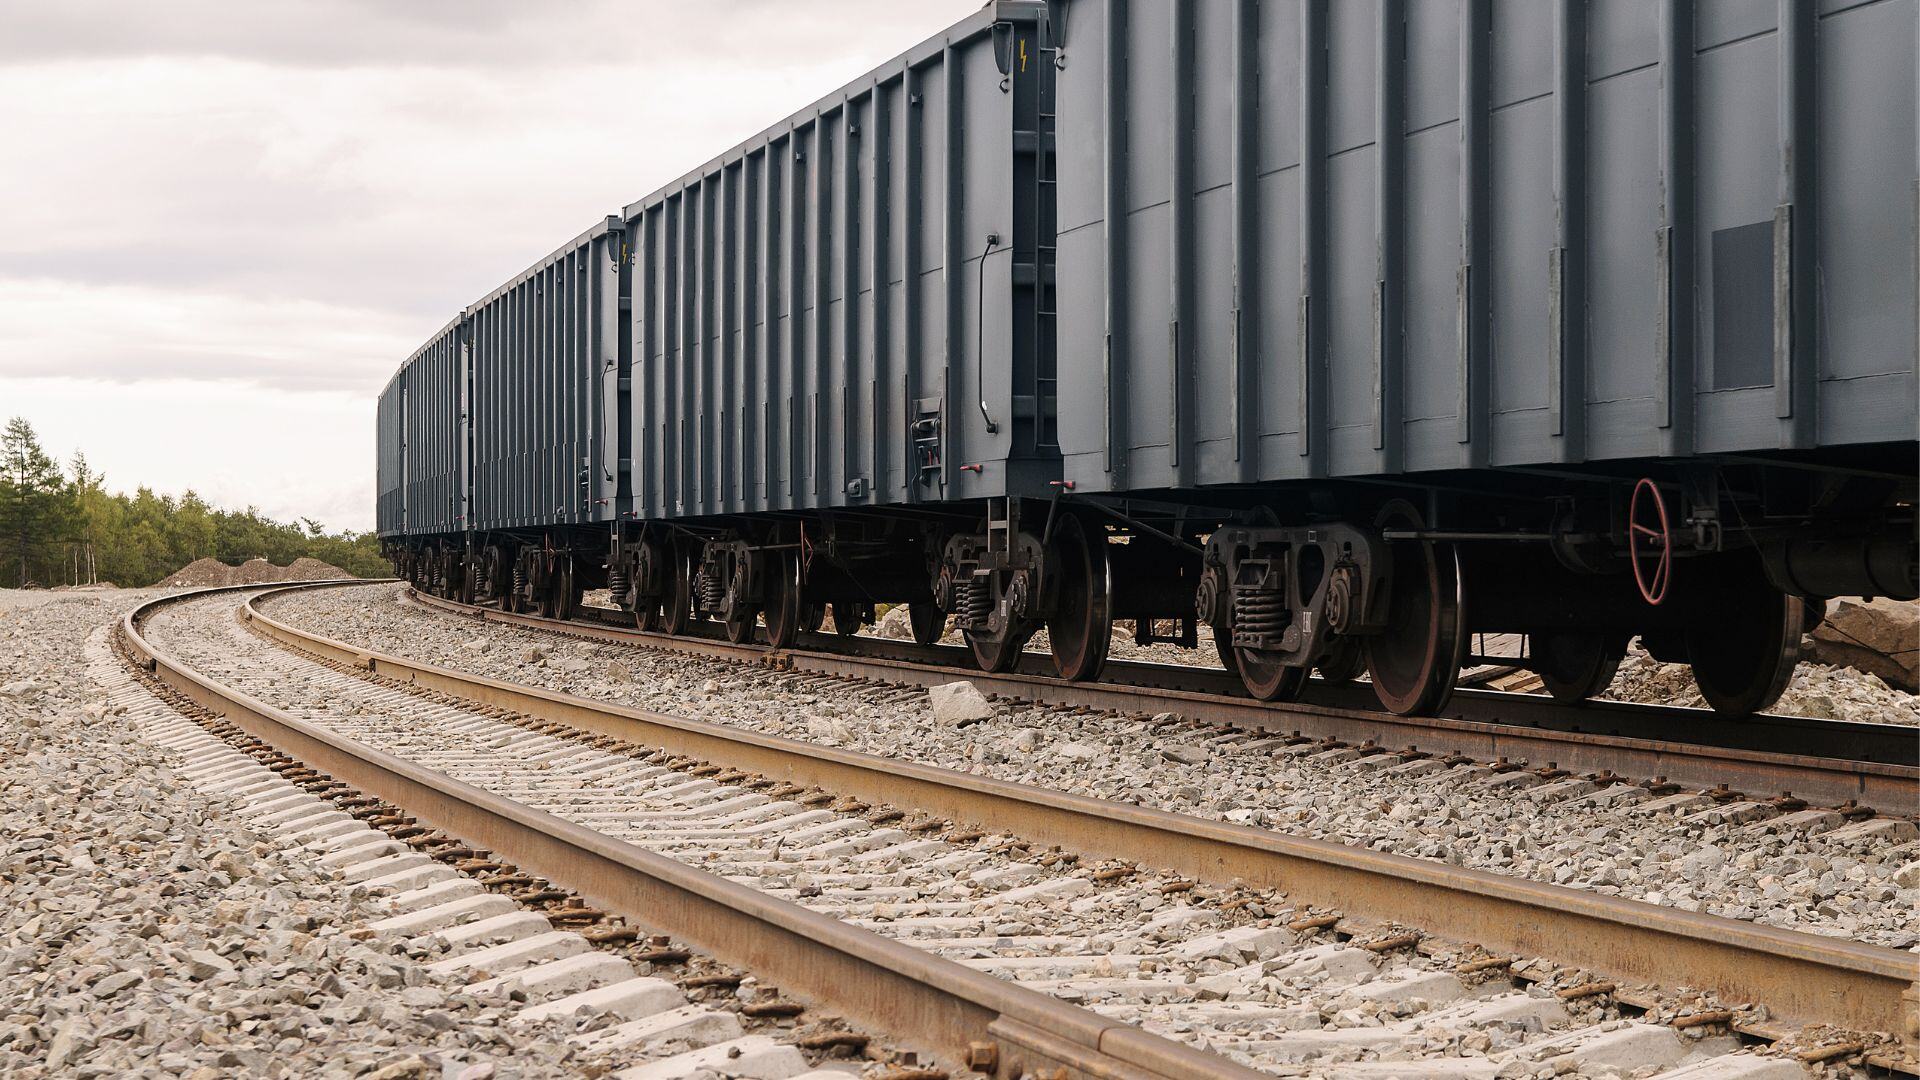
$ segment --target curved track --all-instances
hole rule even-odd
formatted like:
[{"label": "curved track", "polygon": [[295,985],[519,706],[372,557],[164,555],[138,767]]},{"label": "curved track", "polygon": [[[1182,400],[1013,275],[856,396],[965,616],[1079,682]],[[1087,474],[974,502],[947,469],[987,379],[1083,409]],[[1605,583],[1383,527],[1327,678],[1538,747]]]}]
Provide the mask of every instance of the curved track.
[{"label": "curved track", "polygon": [[1364,687],[1315,685],[1300,703],[1261,703],[1244,696],[1237,679],[1222,670],[1110,660],[1105,683],[1083,683],[1054,678],[1041,654],[1034,654],[1016,671],[994,675],[976,669],[963,648],[820,633],[803,634],[794,649],[725,641],[705,623],[678,637],[611,624],[625,613],[586,607],[576,620],[561,621],[456,602],[414,590],[415,601],[447,612],[590,638],[829,675],[916,686],[968,680],[984,692],[1042,703],[1152,714],[1169,711],[1197,720],[1398,752],[1408,746],[1434,756],[1451,755],[1704,789],[1723,788],[1722,797],[1791,798],[1829,807],[1853,806],[1908,817],[1920,806],[1920,739],[1914,728],[1768,715],[1730,721],[1708,710],[1603,702],[1568,707],[1539,696],[1482,690],[1459,690],[1445,716],[1406,717],[1363,706],[1372,696]]},{"label": "curved track", "polygon": [[[1628,990],[1628,980],[1707,987],[1730,1001],[1765,1001],[1774,1021],[1735,1009],[1718,1021],[1766,1038],[1786,1034],[1782,1019],[1871,1031],[1900,1031],[1912,1012],[1901,996],[1911,977],[1911,954],[1827,939],[1069,795],[576,699],[377,655],[291,628],[243,607],[255,635],[228,625],[228,641],[195,645],[190,635],[149,641],[142,628],[174,599],[143,606],[122,628],[132,652],[181,692],[314,766],[398,805],[455,835],[579,890],[597,903],[693,942],[867,1024],[964,1058],[979,1042],[1025,1061],[1053,1061],[1074,1075],[1245,1076],[1245,1069],[982,973],[997,963],[955,964],[784,901],[765,890],[715,878],[656,850],[562,818],[582,796],[529,781],[509,781],[512,798],[453,779],[471,749],[443,737],[513,717],[605,746],[650,747],[648,776],[669,773],[668,791],[722,787],[706,803],[729,811],[776,782],[772,795],[825,788],[840,810],[885,804],[1017,835],[1029,844],[1053,844],[1082,859],[1121,859],[1174,872],[1157,891],[1286,886],[1287,936],[1333,930],[1355,939],[1320,948],[1379,957],[1405,950],[1505,969],[1508,954],[1540,955],[1621,981],[1571,988],[1659,1008],[1657,992]],[[383,731],[358,720],[316,725],[260,698],[317,691],[329,696],[370,695],[422,711]],[[640,807],[642,818],[680,818],[679,845],[703,835],[697,807]],[[882,834],[846,850],[901,852],[911,837]],[[1387,973],[1393,980],[1439,976],[1411,960]],[[852,819],[825,832],[837,840],[879,823]],[[999,961],[1076,971],[1075,959]],[[310,659],[266,648],[256,633],[308,654]],[[842,918],[855,916],[843,891],[828,888]],[[999,870],[1030,875],[1038,866],[1001,862]],[[693,844],[697,862],[717,857],[705,841]],[[480,772],[513,768],[512,760],[488,759]],[[1058,942],[1022,939],[1048,956]],[[542,798],[559,799],[556,815],[536,808]],[[953,847],[981,834],[948,832]],[[812,869],[805,847],[786,854]],[[888,863],[889,881],[914,871]],[[736,850],[726,865],[751,869]],[[202,603],[224,623],[228,609]]]}]

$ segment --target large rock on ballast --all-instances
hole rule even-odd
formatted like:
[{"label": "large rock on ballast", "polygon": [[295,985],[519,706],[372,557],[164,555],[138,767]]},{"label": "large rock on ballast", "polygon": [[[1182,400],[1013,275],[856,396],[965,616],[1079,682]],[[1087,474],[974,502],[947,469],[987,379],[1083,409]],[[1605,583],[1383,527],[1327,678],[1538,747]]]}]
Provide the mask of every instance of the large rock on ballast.
[{"label": "large rock on ballast", "polygon": [[1870,601],[1842,598],[1829,601],[1825,620],[1811,632],[1811,657],[1818,662],[1849,667],[1877,676],[1890,685],[1909,692],[1920,692],[1920,603],[1879,598]]},{"label": "large rock on ballast", "polygon": [[934,717],[939,723],[963,726],[992,718],[995,714],[994,706],[971,682],[959,681],[930,687],[928,691]]}]

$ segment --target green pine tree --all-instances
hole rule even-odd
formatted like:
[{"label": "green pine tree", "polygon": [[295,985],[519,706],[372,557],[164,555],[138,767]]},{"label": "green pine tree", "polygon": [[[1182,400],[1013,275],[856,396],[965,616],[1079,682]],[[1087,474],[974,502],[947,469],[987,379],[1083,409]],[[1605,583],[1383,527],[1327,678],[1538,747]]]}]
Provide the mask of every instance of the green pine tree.
[{"label": "green pine tree", "polygon": [[22,417],[13,417],[0,434],[0,544],[4,544],[11,581],[17,588],[33,580],[36,569],[51,579],[49,553],[70,539],[74,522],[71,493],[54,459],[46,453],[31,425]]}]

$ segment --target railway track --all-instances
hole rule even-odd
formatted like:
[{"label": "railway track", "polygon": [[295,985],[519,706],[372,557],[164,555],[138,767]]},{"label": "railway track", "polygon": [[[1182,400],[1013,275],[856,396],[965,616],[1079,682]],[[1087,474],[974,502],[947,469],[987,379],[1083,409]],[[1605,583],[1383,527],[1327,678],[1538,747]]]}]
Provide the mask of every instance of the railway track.
[{"label": "railway track", "polygon": [[491,621],[616,642],[839,677],[919,687],[966,679],[984,692],[1032,702],[1147,714],[1170,712],[1201,722],[1397,751],[1411,746],[1435,756],[1462,755],[1487,763],[1512,763],[1593,775],[1614,775],[1682,788],[1721,789],[1762,800],[1797,800],[1816,805],[1910,816],[1920,804],[1920,741],[1911,727],[1767,715],[1732,721],[1707,710],[1595,701],[1574,708],[1534,695],[1462,689],[1440,717],[1404,717],[1366,706],[1373,697],[1364,687],[1315,684],[1299,703],[1261,703],[1245,696],[1238,679],[1223,670],[1112,660],[1099,684],[1054,678],[1043,654],[1031,654],[1017,671],[1001,674],[980,672],[961,648],[819,633],[804,634],[796,648],[781,650],[696,633],[665,635],[612,624],[625,613],[599,608],[586,608],[581,619],[566,622],[456,602],[413,590],[412,600],[432,608]]},{"label": "railway track", "polygon": [[[295,630],[243,607],[244,630],[224,594],[150,604],[127,619],[129,647],[172,686],[313,765],[621,912],[707,946],[868,1024],[1012,1077],[1037,1060],[1084,1075],[1207,1076],[1320,1068],[1343,1057],[1387,1058],[1342,1067],[1350,1075],[1492,1075],[1503,1067],[1570,1054],[1598,1069],[1732,1055],[1735,1035],[1784,1040],[1811,1059],[1847,1041],[1806,1042],[1798,1021],[1871,1031],[1898,1031],[1911,1017],[1911,955],[1157,813],[582,701],[379,656]],[[1665,979],[1720,992],[1687,1000],[1627,984]],[[1717,1065],[1781,1076],[1791,1060],[1737,1055]],[[1227,1055],[1206,1055],[1152,1034],[1157,1031]],[[1619,1018],[1639,1010],[1679,1026]],[[1510,966],[1543,954],[1557,965]],[[306,652],[271,648],[263,635]]]}]

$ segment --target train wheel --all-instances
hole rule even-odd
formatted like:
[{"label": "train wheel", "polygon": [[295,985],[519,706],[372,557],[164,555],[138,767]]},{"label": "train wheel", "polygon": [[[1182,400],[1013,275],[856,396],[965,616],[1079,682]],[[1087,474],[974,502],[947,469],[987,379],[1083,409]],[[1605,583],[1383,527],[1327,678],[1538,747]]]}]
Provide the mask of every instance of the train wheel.
[{"label": "train wheel", "polygon": [[505,569],[506,576],[502,605],[503,609],[510,613],[525,613],[528,605],[523,591],[519,586],[526,571],[522,554],[515,551],[510,563]]},{"label": "train wheel", "polygon": [[660,632],[663,622],[662,599],[659,595],[645,596],[641,591],[651,586],[650,575],[657,575],[661,566],[670,564],[670,547],[654,539],[643,539],[635,566],[635,599],[633,611],[636,629],[645,632]]},{"label": "train wheel", "polygon": [[1346,684],[1355,680],[1366,670],[1364,650],[1359,640],[1351,637],[1337,638],[1334,650],[1318,666],[1319,677],[1325,682],[1332,685]]},{"label": "train wheel", "polygon": [[1107,658],[1112,634],[1111,611],[1112,588],[1105,534],[1088,535],[1076,516],[1063,517],[1053,539],[1052,568],[1057,575],[1056,616],[1047,621],[1050,646],[1059,678],[1081,682],[1097,677]]},{"label": "train wheel", "polygon": [[1234,650],[1239,674],[1243,684],[1254,698],[1264,702],[1298,700],[1306,680],[1309,669],[1285,665],[1275,660],[1264,650],[1240,648]]},{"label": "train wheel", "polygon": [[1721,617],[1711,624],[1687,630],[1686,643],[1696,685],[1710,706],[1723,715],[1746,716],[1773,706],[1787,687],[1798,659],[1806,605],[1799,597],[1785,594],[1763,583],[1729,592],[1722,600]]},{"label": "train wheel", "polygon": [[771,563],[766,584],[766,600],[763,612],[769,645],[775,648],[787,648],[793,645],[801,628],[802,619],[797,559],[792,551],[776,551],[768,555]]},{"label": "train wheel", "polygon": [[855,636],[868,621],[866,609],[866,605],[857,602],[835,601],[830,604],[835,633],[841,637]]},{"label": "train wheel", "polygon": [[552,586],[552,575],[548,574],[546,579],[536,589],[535,598],[532,603],[532,614],[542,618],[553,618],[555,610],[555,598]]},{"label": "train wheel", "polygon": [[1239,660],[1236,652],[1231,643],[1231,632],[1229,626],[1213,627],[1211,636],[1217,656],[1223,668],[1230,674],[1235,675],[1239,673]]},{"label": "train wheel", "polygon": [[722,620],[725,635],[730,642],[740,644],[751,640],[758,620],[758,612],[753,605],[742,597],[741,593],[750,583],[750,564],[744,561],[757,557],[743,552],[738,557],[740,561],[732,564],[733,572],[728,583],[725,604],[728,614]]},{"label": "train wheel", "polygon": [[946,613],[932,602],[917,602],[909,605],[909,621],[913,639],[918,645],[932,645],[944,635],[946,623]]},{"label": "train wheel", "polygon": [[1034,628],[1029,627],[1013,635],[994,639],[976,636],[970,632],[965,632],[965,636],[972,651],[977,665],[984,671],[990,673],[1003,673],[1012,670],[1016,665],[1027,641],[1031,636]]},{"label": "train wheel", "polygon": [[563,555],[558,559],[550,587],[550,617],[562,620],[572,619],[577,612],[580,599],[579,587],[572,557]]},{"label": "train wheel", "polygon": [[[799,609],[797,627],[800,631],[812,633],[820,631],[824,623],[825,610],[822,605],[801,600]],[[796,596],[804,591],[796,585]]]},{"label": "train wheel", "polygon": [[1532,669],[1555,700],[1568,704],[1577,704],[1605,690],[1611,683],[1625,652],[1625,641],[1615,636],[1597,633],[1556,632],[1529,637]]},{"label": "train wheel", "polygon": [[677,636],[686,632],[692,618],[692,601],[691,586],[692,564],[689,555],[677,546],[667,546],[667,565],[665,569],[665,588],[661,597],[662,615],[659,629],[666,634]]},{"label": "train wheel", "polygon": [[484,548],[478,564],[476,599],[489,602],[503,599],[502,583],[508,574],[506,557],[499,545],[489,545]]},{"label": "train wheel", "polygon": [[[1366,638],[1365,653],[1376,696],[1384,707],[1399,715],[1429,715],[1444,706],[1455,685],[1465,640],[1458,555],[1450,544],[1413,540],[1388,542],[1391,575],[1388,617],[1386,629]],[[1381,526],[1418,529],[1424,527],[1416,510],[1404,503],[1391,504],[1378,521]]]}]

